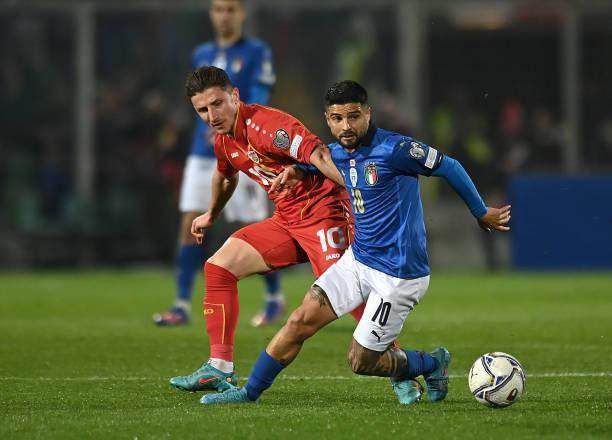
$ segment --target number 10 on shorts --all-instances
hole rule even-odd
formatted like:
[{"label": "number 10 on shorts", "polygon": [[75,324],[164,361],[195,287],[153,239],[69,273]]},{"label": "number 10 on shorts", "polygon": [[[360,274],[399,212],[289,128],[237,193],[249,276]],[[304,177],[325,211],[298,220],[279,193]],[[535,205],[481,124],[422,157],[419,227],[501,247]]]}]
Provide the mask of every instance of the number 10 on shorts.
[{"label": "number 10 on shorts", "polygon": [[322,250],[325,254],[330,248],[335,249],[344,249],[346,246],[346,238],[344,232],[341,227],[332,227],[327,230],[323,229],[318,230],[316,234],[319,238]]}]

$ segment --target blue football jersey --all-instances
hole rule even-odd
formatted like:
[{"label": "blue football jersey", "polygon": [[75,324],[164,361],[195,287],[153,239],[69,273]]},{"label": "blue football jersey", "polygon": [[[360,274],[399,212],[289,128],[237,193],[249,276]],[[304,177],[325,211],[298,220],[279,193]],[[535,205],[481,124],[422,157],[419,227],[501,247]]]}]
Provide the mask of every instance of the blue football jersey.
[{"label": "blue football jersey", "polygon": [[[267,104],[270,95],[270,91],[276,81],[272,60],[272,55],[269,46],[257,39],[251,38],[243,38],[231,46],[222,48],[214,42],[209,42],[196,47],[193,53],[192,60],[193,68],[211,65],[225,70],[229,76],[233,85],[239,89],[241,100],[248,103]],[[208,141],[208,126],[202,119],[198,117],[191,148],[191,155],[214,157],[213,147]]]},{"label": "blue football jersey", "polygon": [[441,164],[442,154],[432,147],[408,137],[371,126],[361,145],[352,153],[347,152],[338,142],[329,145],[333,161],[342,174],[351,199],[355,220],[355,238],[352,247],[356,259],[367,266],[397,278],[410,279],[426,276],[430,273],[426,244],[426,234],[419,188],[418,174],[428,176]]}]

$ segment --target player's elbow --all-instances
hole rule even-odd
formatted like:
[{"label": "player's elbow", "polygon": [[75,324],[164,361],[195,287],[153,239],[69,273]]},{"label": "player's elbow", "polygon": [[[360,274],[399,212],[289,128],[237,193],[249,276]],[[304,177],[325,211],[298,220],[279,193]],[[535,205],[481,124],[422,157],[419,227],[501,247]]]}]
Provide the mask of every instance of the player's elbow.
[{"label": "player's elbow", "polygon": [[314,149],[310,156],[310,163],[318,167],[318,166],[327,162],[332,159],[331,158],[328,148],[324,145],[320,145]]}]

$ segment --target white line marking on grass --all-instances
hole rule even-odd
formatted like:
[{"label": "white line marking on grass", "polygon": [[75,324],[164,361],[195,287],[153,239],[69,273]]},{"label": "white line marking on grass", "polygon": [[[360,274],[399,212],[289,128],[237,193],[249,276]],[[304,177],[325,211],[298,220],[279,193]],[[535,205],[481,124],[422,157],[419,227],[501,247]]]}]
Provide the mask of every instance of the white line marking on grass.
[{"label": "white line marking on grass", "polygon": [[[5,377],[0,377],[0,381],[70,381],[77,382],[81,381],[85,382],[108,381],[139,381],[166,380],[169,378],[161,377],[106,377],[102,376],[80,377],[16,377],[9,376]],[[547,373],[526,373],[527,378],[538,378],[591,377],[612,377],[612,372],[549,372]],[[354,380],[381,379],[378,377],[352,375],[354,376],[302,376],[282,375],[277,379],[282,380]],[[449,375],[450,378],[467,378],[467,375]],[[239,379],[244,380],[248,379],[248,377],[240,377]]]}]

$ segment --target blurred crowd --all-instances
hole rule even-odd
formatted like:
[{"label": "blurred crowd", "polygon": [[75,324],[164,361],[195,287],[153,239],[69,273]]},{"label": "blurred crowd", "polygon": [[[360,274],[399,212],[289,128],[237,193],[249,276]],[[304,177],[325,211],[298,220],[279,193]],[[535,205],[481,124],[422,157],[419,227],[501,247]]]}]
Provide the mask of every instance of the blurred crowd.
[{"label": "blurred crowd", "polygon": [[[6,253],[0,264],[37,264],[51,259],[66,263],[86,259],[119,261],[138,260],[167,261],[174,255],[177,197],[183,165],[189,146],[194,115],[182,96],[182,85],[192,47],[210,37],[205,14],[102,14],[97,18],[95,135],[96,151],[95,198],[80,200],[74,189],[75,80],[74,29],[71,19],[63,14],[0,14],[0,45],[3,59],[0,65],[0,190],[0,226],[4,232],[0,240],[2,249],[15,249],[49,242],[49,255]],[[507,179],[517,173],[535,172],[562,173],[562,149],[564,134],[558,101],[533,100],[507,93],[482,106],[487,94],[470,79],[449,74],[453,85],[429,83],[430,97],[425,104],[425,126],[416,128],[405,118],[396,97],[395,63],[384,49],[395,47],[396,29],[381,20],[363,15],[357,15],[338,44],[328,44],[326,33],[310,32],[315,41],[304,42],[301,33],[308,20],[295,24],[296,17],[265,17],[287,33],[287,38],[277,39],[263,17],[260,35],[273,46],[279,82],[272,104],[304,117],[324,137],[320,97],[327,83],[341,76],[363,81],[371,93],[378,125],[415,135],[460,160],[484,189],[502,199]],[[605,105],[582,121],[585,154],[580,168],[586,171],[612,171],[612,114]],[[311,53],[305,44],[321,48],[322,56],[314,73],[312,60],[294,54],[296,46]],[[63,259],[57,256],[71,243],[86,243],[87,256],[66,251]],[[335,26],[334,19],[316,21],[319,26]],[[585,101],[598,86],[591,84],[585,95]],[[304,99],[294,99],[299,90]]]}]

